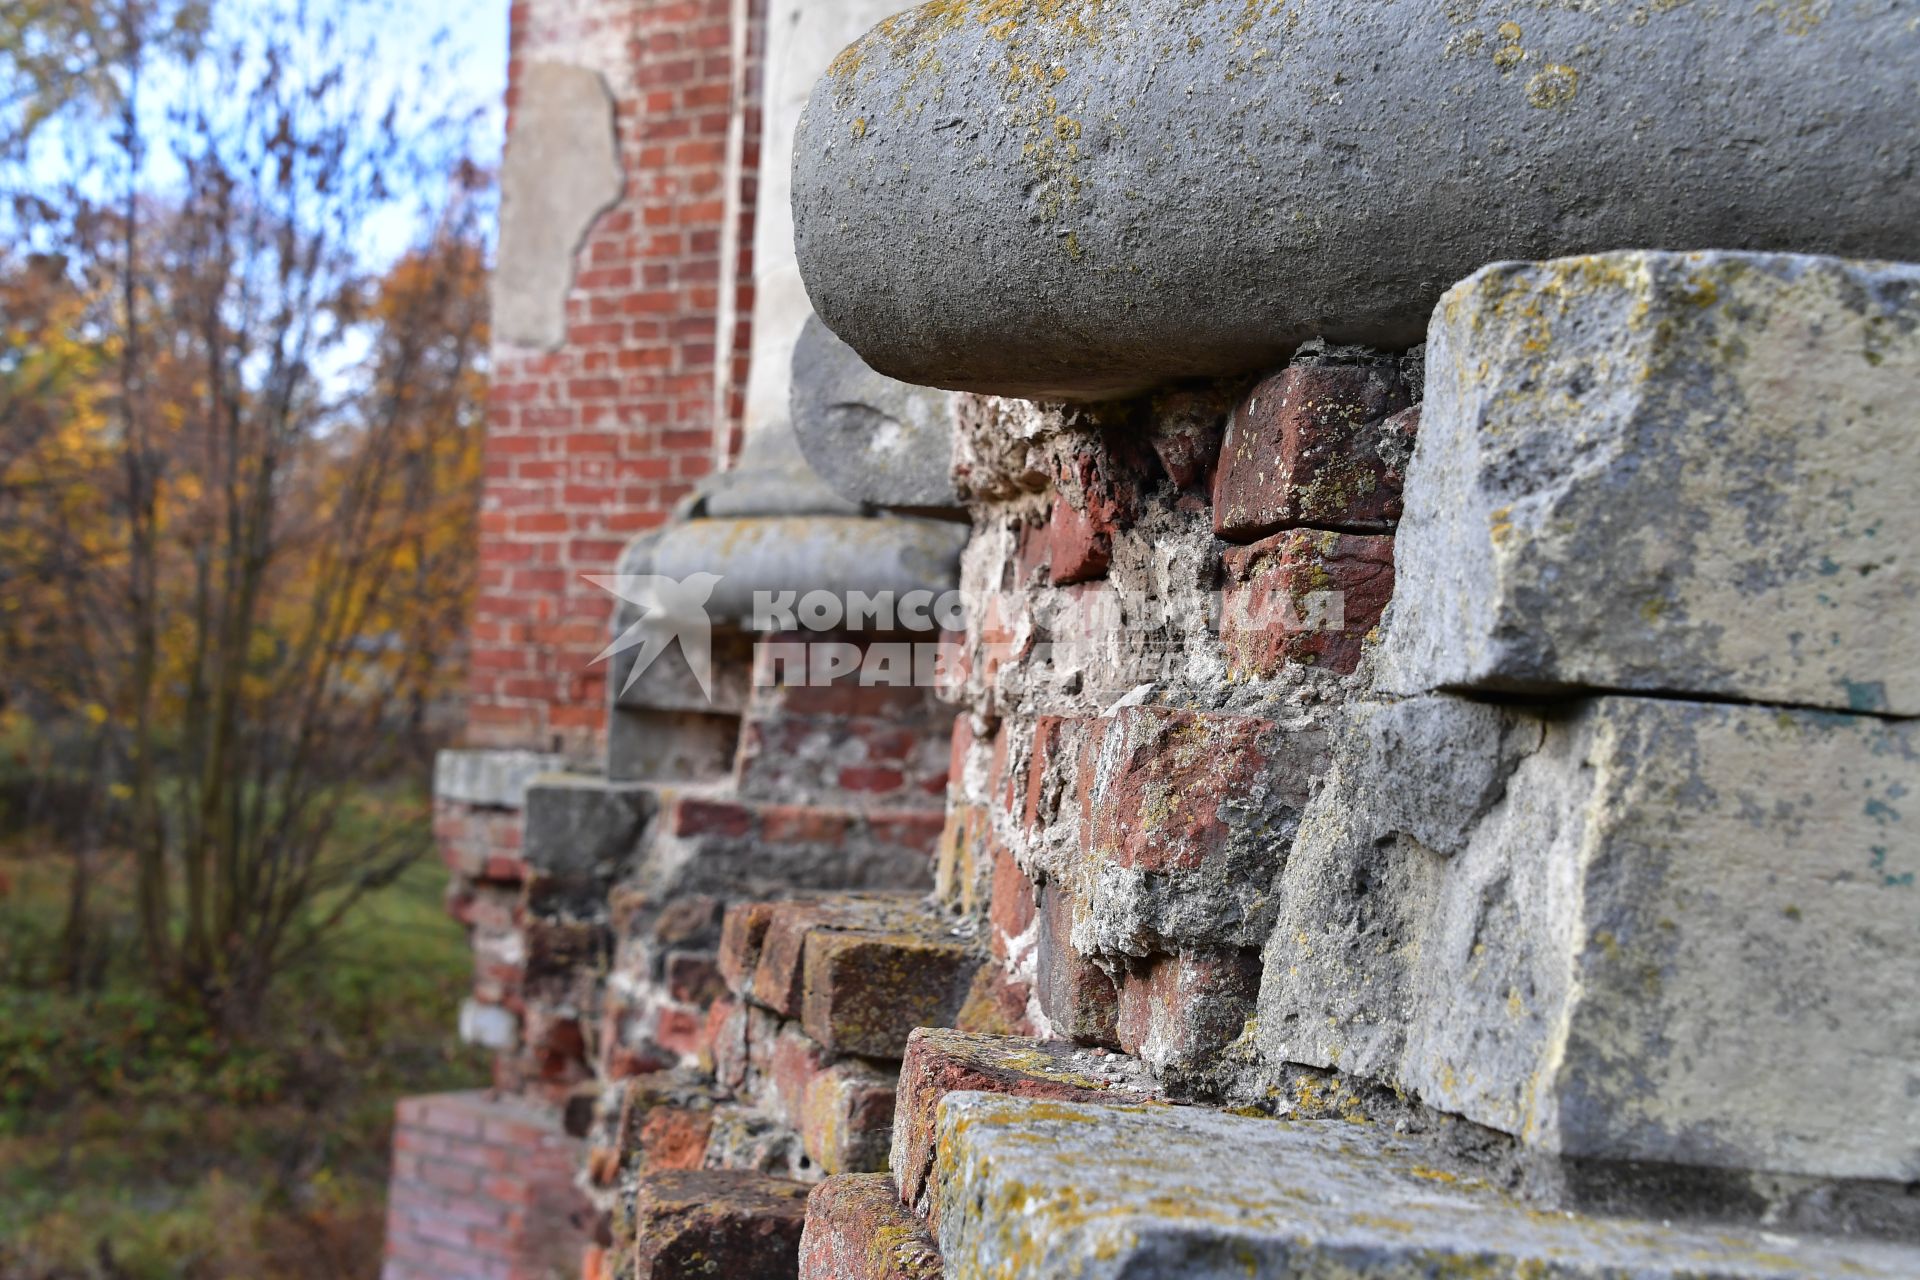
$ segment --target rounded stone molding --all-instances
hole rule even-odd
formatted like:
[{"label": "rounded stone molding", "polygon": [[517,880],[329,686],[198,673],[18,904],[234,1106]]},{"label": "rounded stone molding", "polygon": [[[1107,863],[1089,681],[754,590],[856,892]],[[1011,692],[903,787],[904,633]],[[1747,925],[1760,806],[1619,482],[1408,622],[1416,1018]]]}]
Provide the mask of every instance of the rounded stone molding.
[{"label": "rounded stone molding", "polygon": [[1040,398],[1091,400],[1134,393],[1178,377],[1234,374],[1272,366],[1309,336],[1395,348],[1417,342],[1442,291],[1486,262],[1628,247],[1792,250],[1862,257],[1919,258],[1920,29],[1896,0],[1544,5],[1477,0],[1256,0],[938,0],[882,23],[840,55],[814,91],[798,132],[792,194],[799,265],[816,312],[877,371],[911,383]]}]

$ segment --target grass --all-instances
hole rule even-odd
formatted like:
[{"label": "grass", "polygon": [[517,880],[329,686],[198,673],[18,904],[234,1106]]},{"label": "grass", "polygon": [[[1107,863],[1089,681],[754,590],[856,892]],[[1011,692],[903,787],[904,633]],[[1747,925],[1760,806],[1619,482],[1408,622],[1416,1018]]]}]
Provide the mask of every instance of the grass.
[{"label": "grass", "polygon": [[[484,1054],[456,1045],[451,1030],[459,1000],[471,982],[471,962],[463,932],[443,911],[444,870],[424,855],[394,884],[361,902],[321,959],[282,976],[268,1030],[248,1043],[229,1042],[143,984],[124,919],[125,868],[107,867],[100,880],[109,962],[98,990],[79,996],[51,987],[44,967],[62,919],[68,859],[25,836],[0,847],[0,1276],[8,1280],[337,1280],[378,1276],[392,1107],[401,1095],[475,1086],[487,1078]],[[418,797],[368,792],[343,812],[342,840],[399,823],[423,852],[431,848],[425,805]]]}]

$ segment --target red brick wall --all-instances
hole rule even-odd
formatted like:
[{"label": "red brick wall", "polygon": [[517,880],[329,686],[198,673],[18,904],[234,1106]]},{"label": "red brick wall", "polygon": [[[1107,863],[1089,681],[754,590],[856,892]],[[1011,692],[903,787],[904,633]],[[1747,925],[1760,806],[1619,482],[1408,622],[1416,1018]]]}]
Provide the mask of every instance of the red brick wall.
[{"label": "red brick wall", "polygon": [[562,1132],[556,1119],[511,1100],[495,1100],[480,1092],[411,1097],[398,1103],[383,1280],[547,1280],[555,1274],[575,1275],[587,1240],[587,1204],[572,1183],[581,1151],[579,1142]]},{"label": "red brick wall", "polygon": [[[480,535],[480,582],[472,625],[468,741],[477,746],[525,746],[588,755],[604,741],[604,668],[588,665],[606,641],[607,597],[580,575],[610,572],[629,537],[664,520],[677,500],[737,444],[750,338],[752,221],[758,151],[758,88],[764,6],[746,0],[746,32],[736,34],[732,0],[522,0],[511,8],[511,85],[529,61],[567,62],[597,69],[614,97],[626,191],[585,238],[567,303],[568,339],[552,354],[496,346]],[[747,102],[736,167],[729,166],[731,107],[736,92]],[[735,237],[727,236],[731,185]],[[745,57],[736,68],[736,38],[744,40]]]}]

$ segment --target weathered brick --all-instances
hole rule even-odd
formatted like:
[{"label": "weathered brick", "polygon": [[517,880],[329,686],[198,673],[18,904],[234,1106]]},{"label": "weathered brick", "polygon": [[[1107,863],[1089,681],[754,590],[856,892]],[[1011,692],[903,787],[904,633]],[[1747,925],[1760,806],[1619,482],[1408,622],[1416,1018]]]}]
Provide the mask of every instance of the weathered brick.
[{"label": "weathered brick", "polygon": [[896,1077],[859,1060],[843,1059],[816,1073],[806,1089],[798,1124],[806,1150],[817,1166],[829,1175],[885,1170],[888,1158],[896,1096]]},{"label": "weathered brick", "polygon": [[701,951],[672,951],[664,959],[664,975],[668,991],[673,999],[704,1009],[726,993],[727,987],[720,973],[713,953]]},{"label": "weathered brick", "polygon": [[[627,1079],[620,1084],[620,1100],[613,1130],[617,1147],[623,1152],[645,1153],[649,1147],[647,1128],[656,1112],[674,1112],[683,1115],[696,1115],[711,1111],[713,1105],[712,1086],[697,1073],[685,1070],[647,1073]],[[665,1135],[665,1129],[655,1132]]]},{"label": "weathered brick", "polygon": [[954,716],[950,740],[948,777],[950,784],[957,789],[964,783],[966,763],[975,741],[972,717],[967,712]]},{"label": "weathered brick", "polygon": [[945,905],[969,914],[977,905],[982,870],[988,860],[992,837],[990,818],[985,806],[957,802],[948,809],[935,864],[935,898]]},{"label": "weathered brick", "polygon": [[904,1205],[920,1209],[934,1155],[936,1111],[941,1098],[955,1091],[982,1091],[1041,1099],[1132,1102],[1156,1095],[1137,1064],[1058,1042],[973,1035],[951,1030],[920,1028],[909,1037],[900,1073],[889,1164]]},{"label": "weathered brick", "polygon": [[638,1143],[639,1153],[636,1167],[648,1171],[670,1169],[693,1169],[702,1167],[712,1123],[711,1108],[661,1107],[650,1112],[640,1130]]},{"label": "weathered brick", "polygon": [[1051,768],[1067,735],[1068,723],[1060,716],[1042,715],[1035,719],[1023,785],[1015,797],[1018,817],[1023,827],[1030,831],[1041,821],[1047,801],[1046,784]]},{"label": "weathered brick", "polygon": [[809,1196],[806,1222],[800,1249],[800,1280],[941,1280],[943,1269],[938,1248],[924,1226],[902,1206],[890,1176],[880,1173],[837,1176],[820,1183]]},{"label": "weathered brick", "polygon": [[1047,523],[1046,545],[1050,580],[1053,585],[1066,585],[1094,580],[1107,573],[1111,557],[1113,529],[1100,522],[1094,514],[1078,509],[1063,497],[1056,499]]},{"label": "weathered brick", "polygon": [[1247,1019],[1253,1015],[1260,984],[1260,954],[1256,949],[1155,957],[1124,975],[1119,985],[1117,1032],[1121,1048],[1160,1069],[1191,1070],[1208,1064],[1245,1029]]},{"label": "weathered brick", "polygon": [[1026,934],[1036,918],[1037,894],[1035,885],[1020,868],[1011,854],[1004,854],[994,860],[989,916],[990,928],[990,949],[1003,959],[1010,956],[1012,943]]},{"label": "weathered brick", "polygon": [[722,1087],[735,1093],[745,1092],[759,1074],[767,1068],[769,1055],[778,1030],[778,1018],[766,1010],[749,1002],[741,1001],[716,1025],[710,1020],[708,1035],[715,1079]]},{"label": "weathered brick", "polygon": [[1058,586],[1090,581],[1104,576],[1110,563],[1113,537],[1132,516],[1131,477],[1124,475],[1124,467],[1101,442],[1089,439],[1062,460],[1059,491],[1048,519],[1046,541],[1050,582]]},{"label": "weathered brick", "polygon": [[664,946],[677,947],[707,947],[712,945],[717,936],[725,903],[713,895],[688,894],[675,897],[663,903],[653,923],[652,932],[655,941]]},{"label": "weathered brick", "polygon": [[759,814],[748,806],[733,802],[695,797],[682,797],[674,803],[671,814],[673,834],[680,836],[709,835],[727,837],[742,837],[754,834],[759,828]]},{"label": "weathered brick", "polygon": [[1072,947],[1071,936],[1073,898],[1051,881],[1041,887],[1034,989],[1042,1012],[1056,1034],[1079,1043],[1118,1047],[1118,997],[1114,983],[1107,973]]},{"label": "weathered brick", "polygon": [[1201,487],[1209,481],[1219,454],[1227,417],[1234,407],[1226,392],[1212,388],[1175,390],[1153,397],[1148,439],[1154,452],[1176,487],[1184,490]]},{"label": "weathered brick", "polygon": [[1226,815],[1229,802],[1243,796],[1269,765],[1264,740],[1275,727],[1263,718],[1142,707],[1121,709],[1090,740],[1081,767],[1083,815],[1093,853],[1100,858],[1153,872],[1194,872],[1227,844],[1231,830]]},{"label": "weathered brick", "polygon": [[578,972],[592,969],[610,953],[612,937],[604,925],[585,922],[534,919],[524,922],[521,939],[526,955],[522,977],[528,985],[544,982],[569,983]]},{"label": "weathered brick", "polygon": [[756,1003],[790,1018],[800,1016],[807,942],[818,929],[887,929],[896,921],[914,919],[925,913],[916,895],[874,893],[828,897],[776,904],[771,913],[749,993]]},{"label": "weathered brick", "polygon": [[1410,446],[1406,420],[1387,421],[1410,405],[1410,397],[1396,363],[1384,362],[1349,365],[1297,363],[1257,385],[1228,420],[1214,483],[1215,531],[1229,541],[1249,541],[1286,528],[1311,527],[1368,533],[1391,529],[1401,509],[1401,469]]},{"label": "weathered brick", "polygon": [[761,951],[748,992],[753,1001],[783,1016],[796,1016],[799,1011],[804,970],[804,953],[807,934],[820,917],[818,904],[807,902],[775,903],[770,915]]},{"label": "weathered brick", "polygon": [[782,1022],[771,1043],[757,1100],[762,1107],[781,1121],[797,1129],[805,1109],[807,1095],[817,1077],[829,1063],[831,1056],[796,1023]]},{"label": "weathered brick", "polygon": [[953,1028],[967,1033],[1001,1036],[1032,1036],[1035,1029],[1030,1015],[1031,989],[1029,984],[1009,974],[1004,965],[989,962],[978,970],[966,1000],[952,1022]]},{"label": "weathered brick", "polygon": [[727,909],[722,926],[718,963],[720,973],[732,991],[743,994],[758,964],[769,924],[773,916],[774,904],[761,902],[736,903]]},{"label": "weathered brick", "polygon": [[686,1280],[718,1276],[776,1280],[797,1277],[799,1244],[805,1221],[806,1184],[753,1172],[725,1170],[673,1170],[644,1175],[636,1186],[631,1216],[634,1238],[632,1258],[634,1280]]},{"label": "weathered brick", "polygon": [[809,930],[822,918],[820,904],[812,902],[783,902],[773,906],[769,914],[761,949],[747,993],[753,1001],[784,1016],[797,1016],[800,1006],[806,938]]},{"label": "weathered brick", "polygon": [[802,1016],[807,1032],[831,1051],[891,1059],[902,1053],[907,1035],[917,1026],[948,1025],[964,1003],[982,958],[972,944],[955,938],[945,917],[930,915],[900,920],[890,932],[845,932],[817,930],[806,938]]},{"label": "weathered brick", "polygon": [[1350,674],[1358,666],[1366,640],[1379,623],[1394,587],[1393,538],[1295,529],[1248,546],[1228,549],[1222,556],[1228,584],[1223,594],[1220,634],[1233,674],[1269,678],[1288,665],[1310,665],[1339,674]]}]

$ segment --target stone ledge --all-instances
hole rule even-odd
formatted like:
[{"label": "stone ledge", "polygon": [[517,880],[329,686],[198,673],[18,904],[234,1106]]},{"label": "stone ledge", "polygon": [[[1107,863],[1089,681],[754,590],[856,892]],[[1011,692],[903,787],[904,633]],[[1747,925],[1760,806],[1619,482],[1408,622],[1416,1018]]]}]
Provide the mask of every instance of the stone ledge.
[{"label": "stone ledge", "polygon": [[1396,552],[1398,584],[1382,661],[1384,687],[1399,693],[1468,688],[1555,695],[1590,689],[1691,695],[1892,715],[1920,715],[1920,668],[1911,641],[1920,630],[1920,503],[1912,405],[1920,380],[1920,265],[1767,254],[1624,252],[1546,262],[1494,264],[1449,291],[1434,316],[1421,432],[1409,465]]},{"label": "stone ledge", "polygon": [[535,777],[565,769],[565,756],[521,750],[449,749],[436,753],[433,784],[434,800],[478,807],[517,810],[524,806],[526,788]]},{"label": "stone ledge", "polygon": [[1106,1106],[956,1092],[938,1106],[939,1245],[954,1280],[1030,1280],[1067,1274],[1089,1280],[1275,1280],[1307,1274],[1384,1280],[1412,1275],[1550,1276],[1558,1280],[1692,1280],[1709,1275],[1717,1280],[1894,1280],[1920,1273],[1920,1251],[1894,1245],[1791,1236],[1755,1230],[1684,1227],[1541,1212],[1376,1126],[1333,1121],[1286,1122],[1187,1108]]}]

